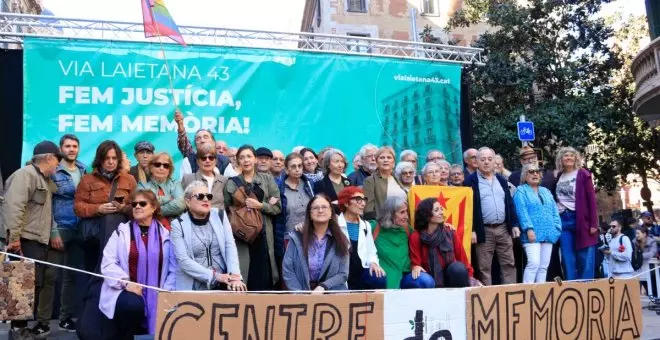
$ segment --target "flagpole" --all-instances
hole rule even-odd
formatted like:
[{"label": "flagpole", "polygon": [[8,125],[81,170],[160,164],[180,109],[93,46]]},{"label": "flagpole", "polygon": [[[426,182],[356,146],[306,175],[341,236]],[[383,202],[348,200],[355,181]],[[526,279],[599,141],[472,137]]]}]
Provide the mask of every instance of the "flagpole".
[{"label": "flagpole", "polygon": [[[178,110],[178,104],[174,95],[174,91],[173,80],[170,70],[169,65],[164,48],[161,38],[161,35],[152,10],[151,3],[147,3],[149,14],[152,20],[152,25],[155,27],[162,54],[166,69],[168,73],[168,78],[170,83],[171,95],[175,111]],[[141,0],[144,1],[149,1],[147,0]]]}]

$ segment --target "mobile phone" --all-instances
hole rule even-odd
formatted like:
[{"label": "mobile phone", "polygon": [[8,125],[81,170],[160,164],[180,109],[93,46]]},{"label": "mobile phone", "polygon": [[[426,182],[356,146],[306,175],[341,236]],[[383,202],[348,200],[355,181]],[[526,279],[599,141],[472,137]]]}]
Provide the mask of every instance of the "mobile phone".
[{"label": "mobile phone", "polygon": [[123,204],[124,198],[123,196],[122,196],[116,196],[114,199],[114,201],[121,204],[122,202]]}]

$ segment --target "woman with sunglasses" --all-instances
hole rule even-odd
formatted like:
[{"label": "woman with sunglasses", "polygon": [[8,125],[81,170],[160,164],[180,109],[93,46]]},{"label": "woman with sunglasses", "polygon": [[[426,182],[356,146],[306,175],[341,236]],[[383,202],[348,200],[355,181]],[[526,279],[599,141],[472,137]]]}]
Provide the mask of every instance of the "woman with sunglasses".
[{"label": "woman with sunglasses", "polygon": [[209,192],[207,184],[200,181],[194,181],[187,186],[184,194],[187,212],[172,222],[172,232],[171,237],[178,265],[176,273],[176,290],[219,290],[246,291],[246,286],[242,281],[237,250],[230,223],[224,211],[213,208],[211,202],[215,196]]},{"label": "woman with sunglasses", "polygon": [[120,223],[126,221],[124,208],[129,196],[136,190],[137,185],[135,179],[128,173],[123,170],[121,162],[124,153],[116,142],[109,140],[103,142],[98,146],[92,165],[93,171],[82,176],[74,196],[74,212],[80,219],[80,226],[97,224],[100,231],[98,237],[90,237],[84,241],[83,246],[86,271],[96,271],[106,241],[105,234],[110,235],[104,231],[114,231]]},{"label": "woman with sunglasses", "polygon": [[113,320],[119,334],[117,339],[131,339],[136,335],[155,334],[158,292],[142,286],[157,287],[166,290],[174,290],[176,262],[170,242],[170,233],[158,220],[160,206],[156,197],[150,190],[138,190],[128,199],[131,209],[131,220],[118,226],[105,247],[101,264],[101,274],[107,277],[133,282],[127,283],[106,278],[102,284],[99,303],[99,308],[104,315]]},{"label": "woman with sunglasses", "polygon": [[349,243],[338,224],[329,199],[323,195],[317,195],[309,201],[306,207],[305,220],[301,231],[291,231],[287,237],[288,243],[282,264],[283,280],[287,290],[294,291],[312,291],[315,295],[328,290],[346,290],[349,267]]},{"label": "woman with sunglasses", "polygon": [[314,195],[312,184],[303,173],[303,157],[298,153],[291,153],[284,159],[285,174],[281,181],[278,183],[282,208],[281,213],[275,217],[275,254],[278,265],[281,265],[284,254],[284,241],[285,235],[294,230],[295,227],[303,224],[307,205]]},{"label": "woman with sunglasses", "polygon": [[183,190],[194,181],[200,181],[206,184],[209,190],[209,192],[213,194],[213,198],[211,202],[212,207],[220,210],[224,210],[224,188],[227,182],[228,178],[220,174],[216,169],[217,157],[215,145],[211,144],[205,144],[198,149],[196,159],[198,167],[198,171],[193,174],[188,174],[184,176],[181,182]]},{"label": "woman with sunglasses", "polygon": [[[229,179],[225,187],[224,193],[225,207],[228,211],[231,206],[238,209],[245,208],[254,209],[262,213],[263,228],[260,234],[249,244],[235,237],[239,258],[241,275],[250,291],[256,291],[273,290],[279,279],[279,274],[274,253],[274,234],[272,218],[281,212],[280,192],[271,174],[257,172],[256,165],[256,150],[250,145],[243,145],[237,150],[238,169],[239,175]],[[245,199],[244,205],[234,200],[234,196],[239,187],[243,187],[250,197]]]},{"label": "woman with sunglasses", "polygon": [[401,283],[401,288],[456,288],[481,285],[473,277],[473,269],[470,264],[461,240],[452,226],[446,223],[443,208],[435,198],[428,198],[421,201],[417,206],[414,217],[414,231],[409,239],[409,251],[411,263],[411,273],[405,276]]},{"label": "woman with sunglasses", "polygon": [[522,233],[520,239],[527,257],[527,264],[524,270],[523,283],[533,283],[546,282],[547,271],[551,257],[553,245],[559,239],[561,232],[561,221],[557,207],[551,192],[540,185],[542,173],[537,164],[531,163],[523,166],[521,173],[521,184],[517,189],[513,198],[515,207]]},{"label": "woman with sunglasses", "polygon": [[161,213],[164,218],[161,222],[169,229],[171,219],[177,217],[184,212],[185,208],[183,197],[183,190],[179,181],[172,178],[174,170],[173,161],[170,155],[165,152],[161,152],[154,155],[149,163],[149,167],[150,181],[139,183],[138,188],[152,191],[157,196],[161,209]]},{"label": "woman with sunglasses", "polygon": [[360,217],[364,212],[365,207],[368,203],[368,199],[365,194],[362,188],[354,186],[350,186],[345,188],[339,193],[338,198],[339,206],[342,212],[338,218],[338,223],[344,233],[348,237],[351,246],[350,251],[350,266],[348,282],[348,287],[352,290],[375,289],[385,289],[387,284],[386,273],[380,266],[377,252],[372,233],[371,225]]}]

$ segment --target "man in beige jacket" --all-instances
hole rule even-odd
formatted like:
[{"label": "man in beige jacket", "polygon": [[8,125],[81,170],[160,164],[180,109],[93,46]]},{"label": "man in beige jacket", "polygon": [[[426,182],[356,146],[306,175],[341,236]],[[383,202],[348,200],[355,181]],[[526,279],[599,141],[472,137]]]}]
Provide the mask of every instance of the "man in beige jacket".
[{"label": "man in beige jacket", "polygon": [[[5,201],[2,208],[3,228],[0,232],[0,238],[6,238],[7,252],[16,253],[36,260],[49,261],[49,246],[59,251],[63,249],[62,241],[53,222],[52,205],[52,196],[55,186],[50,177],[54,174],[62,156],[57,145],[49,141],[43,141],[35,146],[31,163],[18,170],[8,178],[6,184]],[[56,270],[47,269],[44,265],[36,264],[35,288],[40,300],[37,315],[39,323],[31,330],[27,330],[27,321],[12,321],[12,334],[15,339],[32,338],[46,338],[50,332],[48,323],[52,309],[56,276]]]}]

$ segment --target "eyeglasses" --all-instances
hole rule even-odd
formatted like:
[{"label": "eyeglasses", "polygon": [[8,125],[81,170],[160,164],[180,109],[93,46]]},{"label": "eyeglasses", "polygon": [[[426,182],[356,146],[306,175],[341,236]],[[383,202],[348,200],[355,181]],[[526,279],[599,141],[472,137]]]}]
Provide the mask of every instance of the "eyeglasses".
[{"label": "eyeglasses", "polygon": [[165,169],[169,169],[171,165],[168,163],[167,163],[156,162],[152,163],[152,166],[156,168],[161,168],[161,167]]},{"label": "eyeglasses", "polygon": [[354,200],[358,203],[365,203],[365,205],[368,201],[368,198],[366,197],[358,196],[354,196],[356,197],[352,197],[351,200]]},{"label": "eyeglasses", "polygon": [[455,173],[450,173],[451,176],[460,176],[464,173],[460,172],[453,172]]},{"label": "eyeglasses", "polygon": [[209,156],[202,156],[198,157],[199,160],[204,161],[212,161],[216,159],[216,156],[212,155],[207,155]]},{"label": "eyeglasses", "polygon": [[135,201],[130,203],[133,208],[136,208],[138,205],[143,208],[147,206],[148,202],[146,201]]},{"label": "eyeglasses", "polygon": [[330,209],[330,206],[324,205],[322,206],[312,206],[310,209],[313,211],[325,211]]},{"label": "eyeglasses", "polygon": [[415,172],[413,171],[403,171],[405,172],[401,172],[401,175],[405,176],[409,176],[414,175]]},{"label": "eyeglasses", "polygon": [[211,201],[213,198],[213,194],[209,193],[199,193],[193,196],[194,197],[199,201],[203,201],[205,197],[208,201]]},{"label": "eyeglasses", "polygon": [[301,164],[291,164],[287,167],[290,169],[302,169],[303,167],[303,165]]}]

